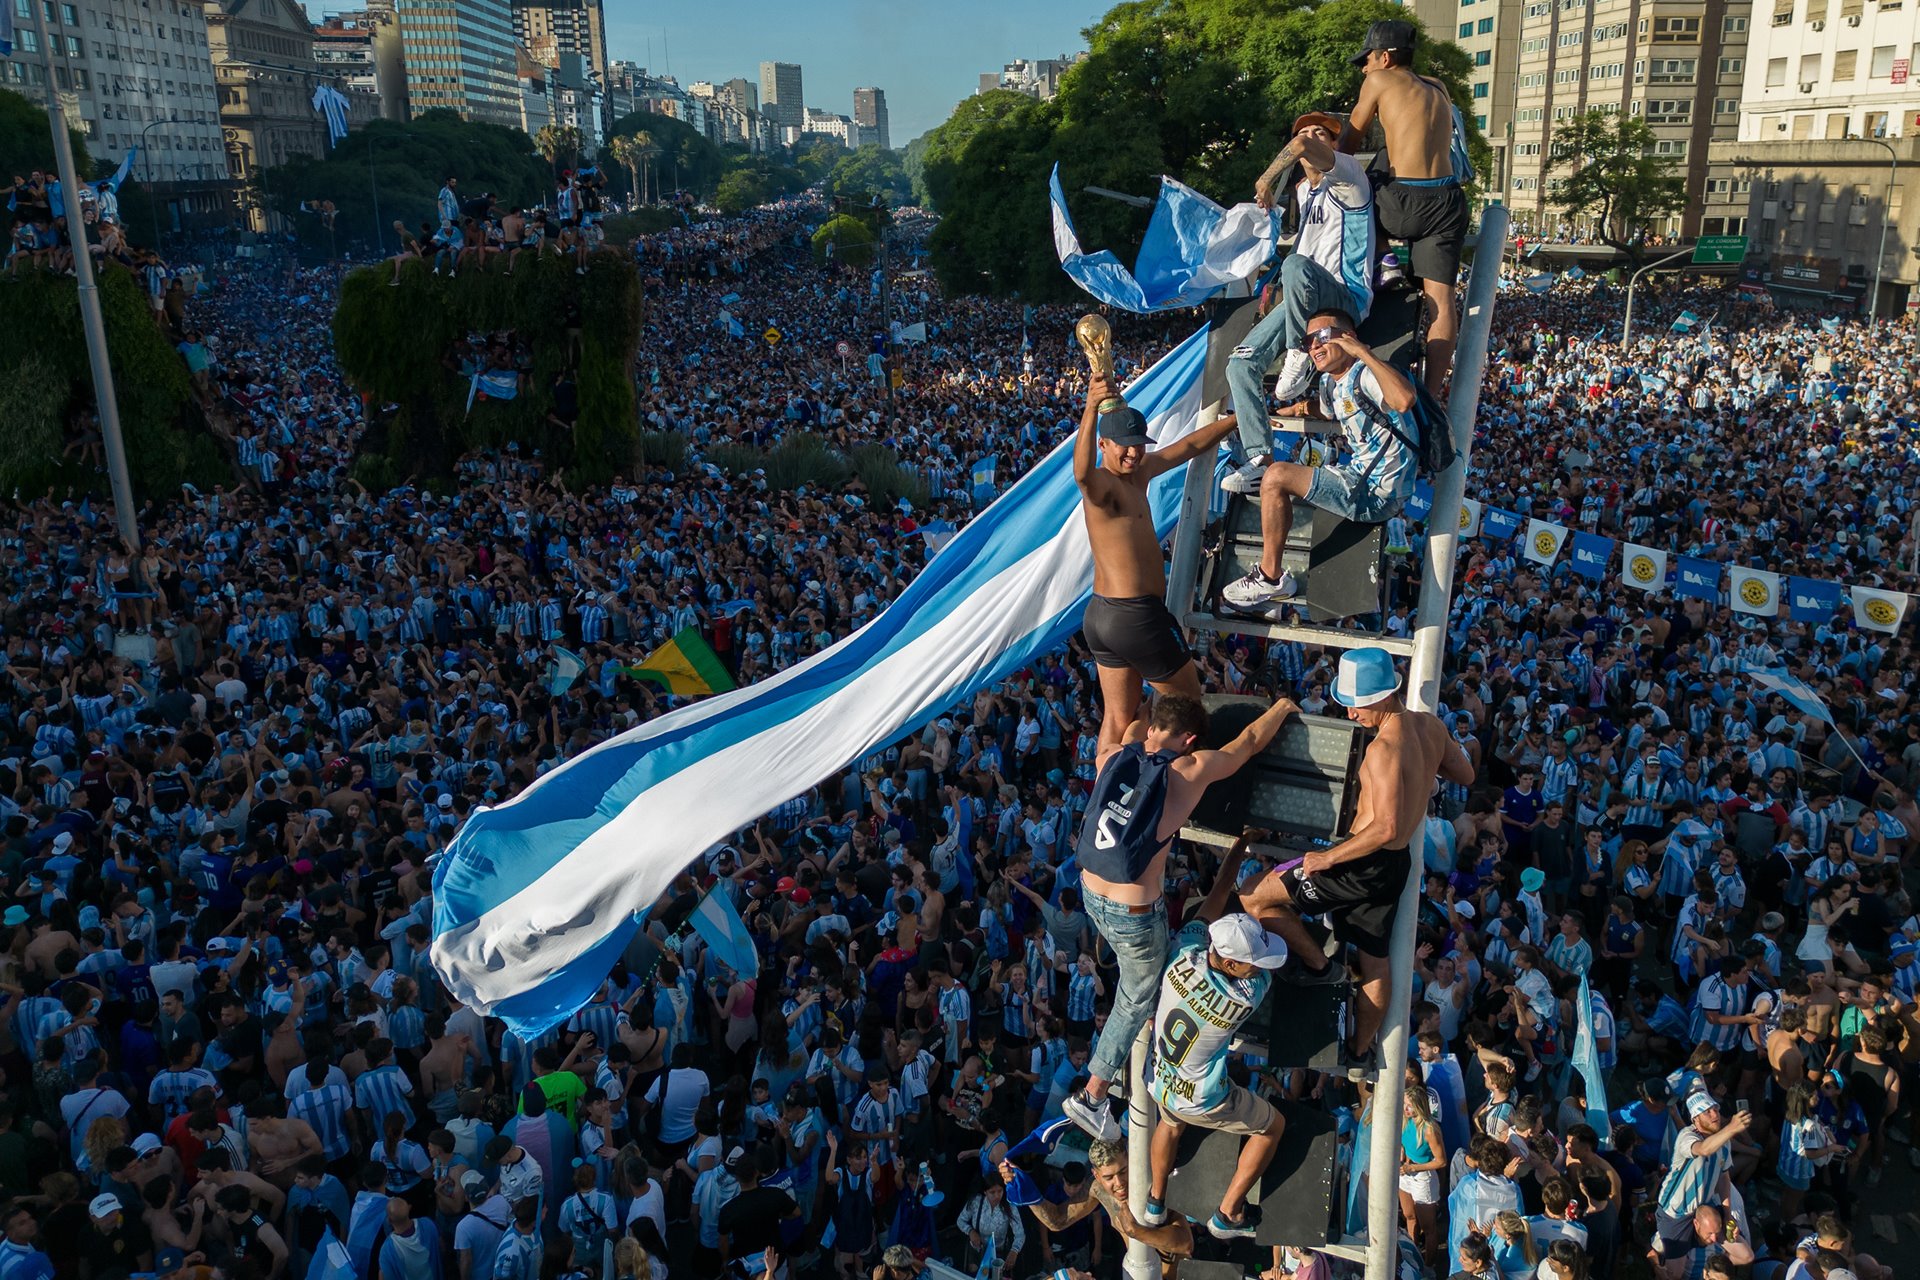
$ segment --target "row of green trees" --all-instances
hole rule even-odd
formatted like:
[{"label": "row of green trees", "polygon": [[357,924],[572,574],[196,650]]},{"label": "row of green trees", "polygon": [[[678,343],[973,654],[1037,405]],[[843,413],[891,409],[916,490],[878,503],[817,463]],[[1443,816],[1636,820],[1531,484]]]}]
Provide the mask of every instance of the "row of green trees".
[{"label": "row of green trees", "polygon": [[[1371,22],[1413,18],[1408,8],[1383,0],[1127,0],[1086,31],[1089,55],[1067,74],[1056,97],[1045,102],[1003,89],[965,99],[945,123],[909,144],[900,160],[913,198],[942,214],[931,243],[933,265],[948,290],[1065,298],[1073,287],[1058,267],[1050,232],[1048,177],[1056,162],[1083,242],[1120,251],[1142,237],[1148,214],[1128,204],[1079,195],[1088,184],[1152,196],[1164,173],[1228,205],[1249,199],[1256,179],[1288,137],[1292,120],[1309,110],[1348,110],[1357,96],[1362,74],[1349,63]],[[1653,133],[1639,120],[1599,112],[1561,125],[1553,137],[1555,201],[1568,212],[1600,225],[1607,240],[1636,253],[1635,233],[1684,199],[1675,161],[1653,155]],[[1456,44],[1437,33],[1417,46],[1414,69],[1444,83],[1470,125],[1470,149],[1481,176],[1491,173],[1491,150],[1474,126],[1471,58]],[[1499,198],[1500,192],[1473,191],[1476,199]]]}]

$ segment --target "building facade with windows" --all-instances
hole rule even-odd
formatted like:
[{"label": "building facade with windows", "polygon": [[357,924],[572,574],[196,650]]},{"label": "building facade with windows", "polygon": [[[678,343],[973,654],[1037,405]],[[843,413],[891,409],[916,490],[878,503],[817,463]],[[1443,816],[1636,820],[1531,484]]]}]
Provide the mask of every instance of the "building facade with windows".
[{"label": "building facade with windows", "polygon": [[437,108],[452,109],[467,119],[518,128],[523,120],[513,16],[506,0],[394,0],[401,33],[408,99],[413,115]]},{"label": "building facade with windows", "polygon": [[804,130],[806,110],[804,105],[802,71],[801,65],[779,62],[762,62],[759,67],[759,95],[762,111],[778,138],[786,130]]},{"label": "building facade with windows", "polygon": [[1732,172],[1715,170],[1709,155],[1713,142],[1734,140],[1738,134],[1750,19],[1750,0],[1527,0],[1522,4],[1513,111],[1513,143],[1505,192],[1518,226],[1537,236],[1580,235],[1593,229],[1572,225],[1555,205],[1552,140],[1555,128],[1595,108],[1643,120],[1653,129],[1657,154],[1673,157],[1690,197],[1682,209],[1649,230],[1675,236],[1699,235],[1709,218],[1740,218],[1731,202],[1712,215],[1700,197],[1716,179],[1732,179]]},{"label": "building facade with windows", "polygon": [[853,119],[856,130],[855,146],[876,144],[883,149],[890,149],[890,133],[885,92],[878,88],[856,88],[854,92],[854,106]]},{"label": "building facade with windows", "polygon": [[[324,118],[312,105],[313,94],[322,82],[338,87],[339,77],[316,60],[314,30],[298,0],[208,0],[203,9],[217,85],[225,160],[250,228],[268,230],[267,191],[254,190],[262,172],[296,157],[323,155],[329,142]],[[362,107],[363,115],[372,115],[370,103]]]},{"label": "building facade with windows", "polygon": [[1878,142],[1866,139],[1740,140],[1714,145],[1716,164],[1728,167],[1746,189],[1746,227],[1751,241],[1745,268],[1784,302],[1804,301],[1830,308],[1836,301],[1867,311],[1878,270],[1880,316],[1896,315],[1920,302],[1920,202],[1906,200],[1903,192],[1920,160],[1920,132],[1910,128],[1905,134]]},{"label": "building facade with windows", "polygon": [[38,22],[32,0],[0,0],[13,10],[14,48],[0,63],[0,77],[6,87],[43,105],[47,102],[50,58],[53,86],[70,126],[80,132],[95,163],[117,165],[130,148],[141,148],[132,174],[154,191],[156,215],[171,229],[223,217],[229,197],[217,90],[206,21],[199,4],[133,0],[39,0]]},{"label": "building facade with windows", "polygon": [[607,51],[604,11],[601,0],[513,0],[512,11],[516,38],[538,62],[547,67],[559,67],[562,54],[576,55],[605,85],[610,67]]},{"label": "building facade with windows", "polygon": [[402,123],[409,118],[402,42],[397,17],[390,0],[376,0],[365,9],[332,14],[313,30],[314,56],[324,72],[338,78],[343,93],[370,95],[377,104],[380,118]]},{"label": "building facade with windows", "polygon": [[1920,129],[1920,80],[1914,79],[1920,51],[1920,0],[1757,0],[1741,101],[1741,142],[1803,141],[1901,137]]}]

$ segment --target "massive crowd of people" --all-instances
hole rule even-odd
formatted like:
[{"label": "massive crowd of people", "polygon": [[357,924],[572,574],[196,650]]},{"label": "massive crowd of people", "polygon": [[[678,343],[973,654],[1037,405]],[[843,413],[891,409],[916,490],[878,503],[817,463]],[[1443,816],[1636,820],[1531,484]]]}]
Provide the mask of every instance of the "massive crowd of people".
[{"label": "massive crowd of people", "polygon": [[[686,437],[689,465],[569,490],[538,454],[510,447],[463,458],[458,496],[409,485],[369,494],[347,477],[365,410],[328,351],[333,270],[233,261],[183,308],[209,392],[224,408],[245,482],[167,496],[143,513],[144,545],[119,547],[103,503],[50,493],[5,508],[5,693],[0,695],[2,1280],[306,1276],[314,1255],[364,1280],[763,1274],[911,1277],[928,1257],[1017,1277],[1062,1266],[1111,1276],[1123,1248],[1102,1205],[1124,1193],[1124,1159],[1103,1142],[1041,1171],[1042,1204],[1010,1203],[1001,1159],[1076,1090],[1112,1002],[1113,969],[1076,891],[1071,853],[1090,786],[1101,706],[1092,661],[1078,642],[799,797],[694,862],[675,891],[721,884],[759,942],[759,972],[730,973],[688,932],[648,972],[621,963],[594,1001],[549,1034],[525,1040],[449,997],[431,968],[432,861],[469,814],[672,701],[621,668],[693,624],[745,683],[805,659],[882,610],[926,562],[925,525],[967,518],[975,462],[993,457],[1003,486],[1071,432],[1087,384],[1065,309],[946,297],[917,277],[895,295],[929,330],[891,399],[864,359],[883,323],[866,273],[816,268],[803,240],[824,209],[801,199],[635,245],[650,297],[640,368],[643,425]],[[1919,832],[1920,727],[1911,636],[1762,618],[1541,569],[1485,538],[1463,556],[1442,705],[1477,781],[1440,790],[1428,828],[1414,1017],[1420,1051],[1402,1139],[1406,1269],[1507,1280],[1627,1275],[1662,1237],[1666,1275],[1881,1279],[1863,1208],[1916,1164],[1915,914],[1904,879]],[[1912,589],[1913,331],[1841,329],[1676,292],[1645,311],[1659,328],[1684,308],[1709,318],[1703,333],[1617,345],[1618,294],[1570,282],[1501,295],[1469,493],[1499,507],[1712,558]],[[928,479],[928,510],[728,474],[704,458],[718,444],[773,444],[801,432],[840,448],[881,441]],[[1280,693],[1325,711],[1335,656],[1298,643],[1194,638],[1207,688]],[[1373,1122],[1365,1085],[1266,1064],[1236,1054],[1258,1092],[1340,1114],[1349,1143]],[[1827,696],[1831,727],[1750,687],[1744,672],[1786,663]],[[1606,1122],[1570,1060],[1581,974],[1608,1086]],[[1121,368],[1140,368],[1185,331],[1170,318],[1120,327]],[[1168,871],[1173,914],[1213,886],[1209,860],[1180,849]],[[545,679],[552,644],[584,654],[587,672],[560,693]],[[1270,1273],[1313,1280],[1349,1264],[1282,1250]]]}]

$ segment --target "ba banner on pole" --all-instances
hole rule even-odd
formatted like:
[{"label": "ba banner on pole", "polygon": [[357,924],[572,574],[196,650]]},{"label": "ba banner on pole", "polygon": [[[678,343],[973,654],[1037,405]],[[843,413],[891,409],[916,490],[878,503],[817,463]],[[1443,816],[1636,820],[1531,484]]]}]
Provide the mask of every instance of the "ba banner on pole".
[{"label": "ba banner on pole", "polygon": [[1664,550],[1625,542],[1622,556],[1621,581],[1648,593],[1661,590],[1665,587],[1668,553]]},{"label": "ba banner on pole", "polygon": [[1861,628],[1890,634],[1898,632],[1911,597],[1904,593],[1852,585],[1850,592],[1855,624]]},{"label": "ba banner on pole", "polygon": [[1460,538],[1470,538],[1478,536],[1481,530],[1482,504],[1476,500],[1468,498],[1463,500],[1458,533]]},{"label": "ba banner on pole", "polygon": [[1534,518],[1529,521],[1523,551],[1525,558],[1535,563],[1547,566],[1554,564],[1566,540],[1568,531],[1565,526]]},{"label": "ba banner on pole", "polygon": [[1781,575],[1768,571],[1733,565],[1729,569],[1731,606],[1737,612],[1767,617],[1778,616]]},{"label": "ba banner on pole", "polygon": [[1483,512],[1483,532],[1487,537],[1510,541],[1520,530],[1520,518],[1518,514],[1497,508],[1489,507]]},{"label": "ba banner on pole", "polygon": [[1434,493],[1431,483],[1424,479],[1417,479],[1412,493],[1405,506],[1405,515],[1410,520],[1425,521],[1432,511]]},{"label": "ba banner on pole", "polygon": [[1577,573],[1596,581],[1605,580],[1615,540],[1586,532],[1575,532],[1572,537],[1570,567]]},{"label": "ba banner on pole", "polygon": [[1789,577],[1787,591],[1789,615],[1795,622],[1830,623],[1843,604],[1843,594],[1839,584],[1799,577]]},{"label": "ba banner on pole", "polygon": [[1716,562],[1682,555],[1677,557],[1676,595],[1717,602],[1720,592],[1720,567]]}]

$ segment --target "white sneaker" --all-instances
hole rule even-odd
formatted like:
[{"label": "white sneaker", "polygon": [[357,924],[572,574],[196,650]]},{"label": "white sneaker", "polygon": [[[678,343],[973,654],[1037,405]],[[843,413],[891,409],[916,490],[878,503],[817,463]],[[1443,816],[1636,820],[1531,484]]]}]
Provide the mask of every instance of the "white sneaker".
[{"label": "white sneaker", "polygon": [[1290,405],[1305,397],[1310,389],[1316,372],[1308,352],[1303,350],[1288,350],[1282,371],[1276,382],[1275,399],[1280,405]]},{"label": "white sneaker", "polygon": [[1083,1092],[1076,1092],[1063,1099],[1062,1111],[1080,1129],[1097,1140],[1117,1141],[1123,1133],[1107,1099],[1095,1100],[1087,1098]]},{"label": "white sneaker", "polygon": [[1254,494],[1259,492],[1261,481],[1272,461],[1267,454],[1252,454],[1246,463],[1222,479],[1221,486],[1224,492],[1235,494]]},{"label": "white sneaker", "polygon": [[1239,608],[1255,608],[1273,601],[1290,598],[1298,593],[1298,585],[1294,575],[1284,569],[1278,581],[1269,580],[1257,567],[1245,576],[1227,585],[1222,592],[1223,600]]}]

